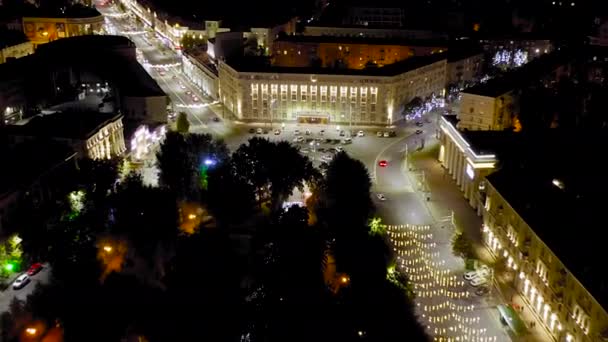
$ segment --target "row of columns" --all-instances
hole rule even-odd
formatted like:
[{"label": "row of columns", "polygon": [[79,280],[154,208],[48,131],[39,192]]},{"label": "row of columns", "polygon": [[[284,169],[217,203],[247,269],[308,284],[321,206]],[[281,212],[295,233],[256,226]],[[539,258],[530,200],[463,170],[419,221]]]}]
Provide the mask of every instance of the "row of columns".
[{"label": "row of columns", "polygon": [[477,208],[478,204],[475,200],[474,191],[477,177],[478,179],[478,174],[473,168],[474,176],[473,180],[469,177],[466,171],[468,162],[465,155],[449,137],[450,136],[443,134],[444,157],[442,163],[452,177],[452,178],[463,192],[465,198],[469,200],[469,204],[474,208]]}]

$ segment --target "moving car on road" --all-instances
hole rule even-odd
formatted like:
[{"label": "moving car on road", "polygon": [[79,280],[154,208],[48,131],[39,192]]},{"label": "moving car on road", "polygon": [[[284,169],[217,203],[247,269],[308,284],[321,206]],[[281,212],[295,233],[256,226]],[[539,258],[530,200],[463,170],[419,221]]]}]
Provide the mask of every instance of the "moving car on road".
[{"label": "moving car on road", "polygon": [[365,135],[364,131],[360,130],[357,132],[357,136],[360,137],[364,137]]},{"label": "moving car on road", "polygon": [[385,195],[380,193],[378,193],[377,196],[378,200],[383,201],[387,200],[386,199]]},{"label": "moving car on road", "polygon": [[341,130],[339,134],[339,136],[343,137],[344,135],[345,137],[345,131],[343,130]]},{"label": "moving car on road", "polygon": [[490,288],[487,286],[481,286],[475,290],[475,294],[479,296],[482,296],[488,293],[489,293]]},{"label": "moving car on road", "polygon": [[35,263],[31,265],[27,272],[28,277],[29,276],[32,276],[36,274],[42,270],[43,269],[43,265],[40,263]]},{"label": "moving car on road", "polygon": [[379,166],[381,167],[385,167],[389,164],[388,163],[386,160],[380,160],[378,163]]},{"label": "moving car on road", "polygon": [[483,285],[485,285],[487,283],[487,279],[480,277],[478,278],[474,278],[470,283],[473,287],[477,287]]},{"label": "moving car on road", "polygon": [[26,286],[30,281],[30,279],[28,275],[26,274],[21,274],[13,283],[13,289],[17,290],[22,288]]},{"label": "moving car on road", "polygon": [[418,135],[423,133],[423,131],[421,130],[417,130],[414,132]]}]

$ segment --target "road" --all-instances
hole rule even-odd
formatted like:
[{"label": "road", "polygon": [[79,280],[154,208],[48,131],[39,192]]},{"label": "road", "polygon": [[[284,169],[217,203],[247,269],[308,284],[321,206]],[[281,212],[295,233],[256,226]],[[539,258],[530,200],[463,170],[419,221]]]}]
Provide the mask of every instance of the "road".
[{"label": "road", "polygon": [[231,124],[223,121],[215,122],[216,115],[208,106],[212,103],[212,99],[208,98],[182,73],[181,54],[167,47],[162,37],[147,28],[130,16],[123,13],[114,5],[101,6],[96,7],[106,17],[106,30],[111,33],[125,36],[131,39],[143,56],[143,65],[149,73],[170,98],[175,111],[187,113],[191,126],[191,131],[199,133],[209,133],[219,136],[227,135],[231,129]]},{"label": "road", "polygon": [[35,275],[31,277],[31,282],[21,289],[17,290],[13,289],[12,285],[8,287],[4,292],[0,292],[0,313],[3,312],[9,311],[10,304],[14,298],[24,301],[26,300],[28,295],[32,293],[38,284],[47,284],[50,280],[51,273],[48,264],[45,264],[44,268],[40,272]]}]

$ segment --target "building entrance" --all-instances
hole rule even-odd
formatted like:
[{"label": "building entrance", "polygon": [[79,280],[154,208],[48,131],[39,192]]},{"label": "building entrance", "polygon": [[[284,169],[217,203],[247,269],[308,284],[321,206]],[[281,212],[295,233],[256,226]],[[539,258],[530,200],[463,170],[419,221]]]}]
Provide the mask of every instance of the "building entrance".
[{"label": "building entrance", "polygon": [[321,114],[298,114],[297,119],[298,123],[309,124],[328,124],[330,120],[330,119],[329,115]]}]

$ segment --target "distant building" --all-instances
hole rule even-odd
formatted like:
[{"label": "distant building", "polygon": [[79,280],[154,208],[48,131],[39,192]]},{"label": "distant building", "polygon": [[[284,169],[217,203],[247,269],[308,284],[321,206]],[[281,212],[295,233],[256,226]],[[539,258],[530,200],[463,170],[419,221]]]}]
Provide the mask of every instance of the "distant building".
[{"label": "distant building", "polygon": [[447,39],[447,35],[429,30],[417,29],[393,28],[352,25],[329,26],[308,24],[304,29],[303,34],[309,36],[326,36],[372,38],[389,38],[412,39],[430,40]]},{"label": "distant building", "polygon": [[511,52],[519,50],[525,53],[528,60],[532,60],[546,54],[553,52],[555,48],[551,37],[535,35],[536,34],[520,33],[520,34],[509,36],[490,36],[478,38],[478,42],[484,49],[487,53],[493,55],[502,51],[507,51]]},{"label": "distant building", "polygon": [[50,42],[58,39],[83,35],[100,34],[103,32],[104,18],[98,11],[90,7],[76,5],[66,9],[61,13],[51,13],[39,12],[23,17],[23,30],[28,39],[36,46]]},{"label": "distant building", "polygon": [[34,205],[50,202],[58,199],[65,195],[65,189],[74,182],[76,169],[75,153],[70,146],[50,141],[30,141],[13,147],[9,149],[4,146],[0,152],[0,158],[4,166],[0,169],[0,234],[4,234],[17,231],[18,227],[12,219],[20,202],[25,201]]},{"label": "distant building", "polygon": [[458,116],[458,128],[462,130],[503,130],[512,128],[514,117],[518,115],[518,92],[534,81],[542,80],[556,81],[563,75],[568,73],[571,58],[562,53],[558,52],[542,56],[519,68],[509,72],[502,76],[463,90]]},{"label": "distant building", "polygon": [[483,75],[481,75],[484,62],[484,53],[480,48],[472,47],[466,47],[450,46],[448,49],[447,79],[448,85],[462,86],[476,82]]},{"label": "distant building", "polygon": [[404,25],[405,19],[405,9],[396,7],[390,8],[386,7],[356,6],[349,6],[346,10],[345,16],[343,20],[343,24],[352,25],[372,26],[389,27],[400,27]]},{"label": "distant building", "polygon": [[216,34],[215,38],[209,39],[207,43],[207,52],[208,56],[215,60],[242,56],[244,48],[243,32],[225,32]]},{"label": "distant building", "polygon": [[4,63],[13,59],[17,59],[34,53],[34,48],[32,43],[25,37],[21,31],[0,30],[0,64]]},{"label": "distant building", "polygon": [[216,65],[205,52],[184,52],[182,56],[182,63],[184,75],[190,79],[195,85],[207,95],[214,99],[218,99],[219,83],[219,78]]},{"label": "distant building", "polygon": [[409,41],[401,39],[364,38],[350,37],[310,36],[285,36],[274,41],[272,52],[273,65],[285,67],[306,67],[314,65],[316,60],[320,67],[331,67],[351,69],[364,69],[369,63],[381,67],[415,56],[424,56],[447,51],[447,42],[433,41]]},{"label": "distant building", "polygon": [[427,98],[433,95],[443,95],[445,88],[446,54],[436,54],[432,56],[412,58],[380,68],[371,68],[360,70],[341,70],[322,68],[283,68],[257,64],[249,64],[237,61],[219,62],[220,100],[239,120],[266,122],[287,122],[328,123],[366,125],[390,125],[401,119],[403,108],[413,97]]},{"label": "distant building", "polygon": [[72,147],[78,158],[109,159],[123,155],[126,150],[124,135],[124,131],[121,114],[103,113],[59,112],[51,114],[42,114],[29,119],[25,122],[13,125],[7,125],[4,130],[12,144],[18,144],[26,141],[40,139],[52,140],[67,144]]},{"label": "distant building", "polygon": [[0,89],[7,89],[9,96],[0,94],[0,114],[8,108],[21,110],[34,105],[46,106],[50,99],[63,99],[67,101],[74,101],[78,93],[87,91],[91,86],[98,88],[106,83],[111,94],[106,98],[99,98],[99,104],[103,106],[103,101],[111,101],[114,107],[124,114],[126,126],[135,128],[142,124],[158,125],[167,122],[167,96],[158,85],[136,60],[135,46],[128,38],[116,36],[104,36],[92,35],[62,39],[39,47],[35,54],[8,64],[0,65]]}]

